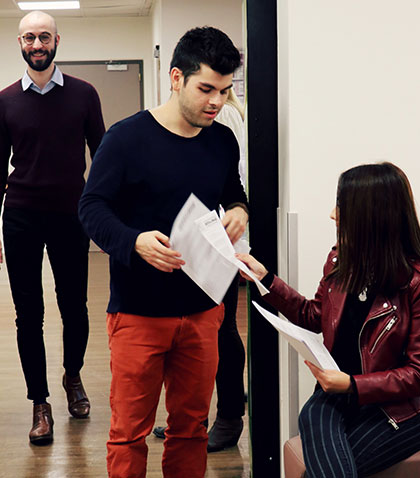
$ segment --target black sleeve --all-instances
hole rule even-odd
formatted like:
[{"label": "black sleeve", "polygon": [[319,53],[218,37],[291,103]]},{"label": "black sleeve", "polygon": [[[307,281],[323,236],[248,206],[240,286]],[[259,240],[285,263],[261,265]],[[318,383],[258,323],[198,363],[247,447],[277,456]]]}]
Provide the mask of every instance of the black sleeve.
[{"label": "black sleeve", "polygon": [[126,225],[120,220],[115,212],[115,205],[120,191],[124,188],[125,166],[124,150],[112,128],[105,135],[102,142],[95,155],[86,185],[79,203],[79,216],[82,224],[89,237],[103,250],[114,257],[120,262],[128,266],[131,262],[131,257],[137,237],[142,231],[131,228]]},{"label": "black sleeve", "polygon": [[221,204],[225,210],[227,210],[239,205],[245,205],[244,209],[248,212],[249,207],[247,197],[240,180],[239,171],[239,161],[240,157],[239,146],[234,135],[231,130],[228,130],[227,146],[229,150],[230,160],[230,165],[228,175],[224,187],[222,195]]},{"label": "black sleeve", "polygon": [[88,113],[85,129],[86,140],[88,145],[91,157],[93,158],[102,140],[105,130],[100,100],[97,92],[92,86],[89,92]]},{"label": "black sleeve", "polygon": [[12,148],[11,140],[8,131],[5,119],[5,108],[3,103],[0,99],[0,209],[3,202],[4,195],[5,193],[8,175],[9,162]]}]

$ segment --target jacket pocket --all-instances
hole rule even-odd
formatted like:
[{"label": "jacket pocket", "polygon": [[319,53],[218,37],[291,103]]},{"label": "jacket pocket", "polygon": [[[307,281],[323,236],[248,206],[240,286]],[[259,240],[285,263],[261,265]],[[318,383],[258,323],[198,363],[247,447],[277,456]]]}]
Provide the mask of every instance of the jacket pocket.
[{"label": "jacket pocket", "polygon": [[369,352],[372,354],[377,347],[378,345],[384,337],[388,334],[395,324],[397,322],[398,318],[397,316],[392,316],[380,333],[376,339]]}]

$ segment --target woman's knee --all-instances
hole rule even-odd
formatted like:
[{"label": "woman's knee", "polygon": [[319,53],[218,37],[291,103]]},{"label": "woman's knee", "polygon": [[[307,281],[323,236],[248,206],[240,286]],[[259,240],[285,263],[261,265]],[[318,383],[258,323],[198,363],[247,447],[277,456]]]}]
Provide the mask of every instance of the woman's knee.
[{"label": "woman's knee", "polygon": [[299,417],[299,427],[301,431],[306,427],[316,428],[321,425],[321,421],[333,416],[337,419],[340,419],[342,412],[342,408],[344,404],[345,396],[342,396],[334,394],[329,394],[320,389],[314,392],[314,394],[310,397],[301,410]]},{"label": "woman's knee", "polygon": [[302,408],[299,417],[299,428],[301,431],[307,427],[312,427],[314,424],[314,422],[319,415],[319,411],[322,406],[325,402],[325,393],[321,390],[317,390],[307,401]]},{"label": "woman's knee", "polygon": [[309,426],[310,418],[310,409],[309,402],[307,401],[301,410],[298,418],[298,422],[300,433],[302,433],[302,429],[303,430]]}]

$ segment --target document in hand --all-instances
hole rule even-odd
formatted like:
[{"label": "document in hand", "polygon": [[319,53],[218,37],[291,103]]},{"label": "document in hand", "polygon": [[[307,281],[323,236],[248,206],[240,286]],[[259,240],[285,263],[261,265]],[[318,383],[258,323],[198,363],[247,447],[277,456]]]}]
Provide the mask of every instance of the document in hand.
[{"label": "document in hand", "polygon": [[181,269],[208,294],[216,303],[220,304],[239,268],[245,271],[248,275],[253,276],[247,267],[235,257],[235,250],[216,212],[210,210],[192,193],[178,214],[173,224],[170,236],[171,247],[181,253],[182,258],[186,264]]},{"label": "document in hand", "polygon": [[270,324],[277,329],[277,330],[304,359],[312,363],[318,367],[325,370],[339,370],[339,368],[327,349],[319,340],[319,335],[295,325],[290,322],[275,315],[263,308],[254,301],[252,303]]}]

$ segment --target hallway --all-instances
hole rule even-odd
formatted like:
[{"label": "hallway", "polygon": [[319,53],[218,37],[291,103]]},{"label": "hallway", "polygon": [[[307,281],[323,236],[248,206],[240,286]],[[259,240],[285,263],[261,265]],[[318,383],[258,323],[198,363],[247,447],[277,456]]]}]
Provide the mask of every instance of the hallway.
[{"label": "hallway", "polygon": [[[0,478],[103,478],[107,477],[105,460],[106,450],[105,445],[108,433],[110,412],[108,402],[110,377],[109,366],[109,355],[105,325],[105,312],[108,296],[108,256],[93,252],[90,257],[89,299],[90,337],[82,377],[92,405],[91,417],[87,420],[76,420],[70,417],[61,383],[63,370],[61,365],[62,357],[61,323],[55,301],[54,286],[48,260],[44,264],[44,292],[46,315],[44,331],[46,344],[50,395],[49,401],[52,406],[54,421],[54,443],[47,447],[29,446],[28,436],[32,417],[32,403],[27,400],[23,376],[20,366],[15,337],[14,311],[4,264],[0,276]],[[249,476],[248,437],[248,421],[246,416],[244,431],[237,447],[209,455],[206,478],[245,478]],[[163,442],[151,435],[148,439],[149,451],[148,478],[158,478],[162,477],[160,465]],[[246,288],[241,286],[238,311],[239,330],[246,345]],[[162,397],[157,416],[157,424],[162,426],[167,418]],[[210,416],[210,424],[214,421],[216,398],[214,394]]]}]

